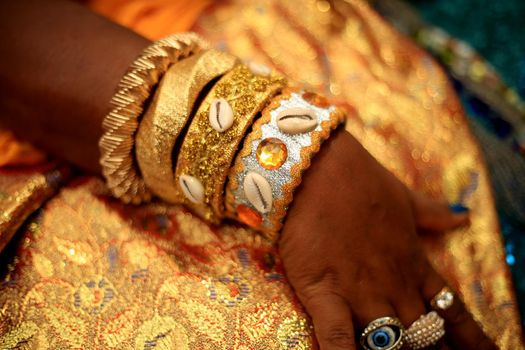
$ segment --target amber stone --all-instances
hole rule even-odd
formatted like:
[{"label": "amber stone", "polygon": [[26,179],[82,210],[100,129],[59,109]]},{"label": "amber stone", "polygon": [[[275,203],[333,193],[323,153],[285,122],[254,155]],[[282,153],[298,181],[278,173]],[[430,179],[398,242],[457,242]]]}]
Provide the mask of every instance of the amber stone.
[{"label": "amber stone", "polygon": [[237,213],[239,220],[240,220],[247,225],[251,227],[256,228],[260,226],[262,222],[262,216],[255,210],[245,205],[241,204],[237,206]]},{"label": "amber stone", "polygon": [[322,108],[326,108],[330,106],[330,102],[323,96],[317,94],[313,92],[304,92],[302,96],[306,101],[314,105]]},{"label": "amber stone", "polygon": [[272,170],[278,169],[286,160],[288,155],[287,148],[285,144],[280,140],[276,138],[267,138],[262,141],[257,148],[256,155],[257,160],[261,166],[267,169]]}]

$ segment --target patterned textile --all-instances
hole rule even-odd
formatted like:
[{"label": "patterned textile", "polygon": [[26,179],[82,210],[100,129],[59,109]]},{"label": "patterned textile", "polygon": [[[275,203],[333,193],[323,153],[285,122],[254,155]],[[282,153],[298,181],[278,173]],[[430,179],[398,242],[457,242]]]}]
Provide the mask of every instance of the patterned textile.
[{"label": "patterned textile", "polygon": [[0,349],[11,349],[28,342],[33,348],[124,349],[140,349],[157,347],[167,349],[242,349],[244,344],[254,349],[282,349],[293,343],[296,349],[308,348],[311,341],[309,323],[284,278],[276,253],[268,242],[242,228],[227,225],[213,229],[178,207],[167,207],[161,204],[140,207],[126,206],[105,196],[102,182],[97,179],[77,179],[46,205],[40,216],[31,220],[24,230],[22,243],[17,248],[17,257],[1,287],[2,318],[0,325]]},{"label": "patterned textile", "polygon": [[[525,27],[522,20],[525,15],[525,2],[518,0],[492,1],[453,0],[435,1],[411,1],[428,21],[441,27],[453,35],[466,41],[476,49],[494,66],[504,79],[509,84],[525,99]],[[521,149],[521,156],[509,150],[516,147],[505,140],[509,128],[504,118],[495,114],[491,107],[483,105],[471,97],[463,97],[469,106],[467,113],[473,117],[473,130],[481,145],[486,156],[491,176],[506,247],[507,261],[513,274],[523,324],[525,320],[525,176],[525,150]],[[525,129],[520,130],[522,136],[521,141],[525,145]],[[525,124],[525,114],[521,119]]]},{"label": "patterned textile", "polygon": [[[479,3],[471,0],[411,1],[412,8],[405,2],[398,0],[374,0],[374,7],[398,29],[429,50],[448,71],[469,118],[472,131],[480,144],[487,163],[505,243],[506,259],[514,278],[523,323],[525,315],[525,177],[521,176],[525,170],[525,104],[516,90],[525,98],[525,65],[518,63],[524,59],[523,50],[524,41],[516,40],[524,30],[520,20],[525,13],[525,4],[518,0]],[[496,67],[511,85],[507,86],[497,75],[492,65]],[[415,8],[417,8],[432,25],[423,21]],[[450,32],[467,41],[461,41],[445,32]],[[490,62],[486,61],[474,51],[479,50]],[[470,13],[467,19],[463,13]]]},{"label": "patterned textile", "polygon": [[[13,256],[0,290],[0,348],[30,347],[43,348],[123,349],[153,347],[180,349],[309,349],[313,341],[311,326],[284,277],[277,250],[260,237],[241,227],[228,224],[211,228],[181,208],[155,204],[141,207],[125,206],[108,198],[100,179],[78,177],[46,204],[40,212],[28,222],[13,246]],[[293,79],[332,94],[334,99],[357,108],[358,116],[348,121],[347,127],[370,152],[409,186],[433,196],[444,196],[451,202],[460,201],[472,208],[471,226],[440,236],[426,237],[426,247],[433,264],[459,292],[474,316],[503,350],[523,348],[518,316],[487,175],[480,152],[471,135],[459,102],[445,75],[429,56],[390,28],[361,0],[327,2],[311,0],[280,0],[233,1],[210,8],[200,19],[196,27],[205,37],[245,59],[254,59],[271,65]],[[15,204],[6,203],[2,210]],[[1,174],[7,178],[15,174]]]},{"label": "patterned textile", "polygon": [[[514,0],[503,2],[486,2],[481,6],[466,0],[410,1],[434,26],[424,22],[415,10],[401,0],[375,0],[374,7],[402,32],[412,37],[418,43],[429,50],[447,70],[454,82],[454,86],[465,108],[473,132],[480,144],[486,159],[505,242],[506,258],[514,278],[523,324],[525,312],[525,177],[521,176],[525,170],[525,103],[518,93],[525,97],[525,63],[522,49],[524,41],[516,40],[524,29],[520,21],[525,14],[525,4]],[[498,77],[492,65],[502,73],[510,87]],[[467,41],[461,41],[449,35],[449,31]],[[485,61],[475,50],[480,51],[490,62]],[[465,21],[464,13],[470,13]]]},{"label": "patterned textile", "polygon": [[56,192],[57,188],[62,184],[63,180],[69,176],[70,172],[66,167],[60,167],[53,163],[44,166],[13,170],[5,169],[0,169],[0,251],[1,253],[18,229],[28,217]]}]

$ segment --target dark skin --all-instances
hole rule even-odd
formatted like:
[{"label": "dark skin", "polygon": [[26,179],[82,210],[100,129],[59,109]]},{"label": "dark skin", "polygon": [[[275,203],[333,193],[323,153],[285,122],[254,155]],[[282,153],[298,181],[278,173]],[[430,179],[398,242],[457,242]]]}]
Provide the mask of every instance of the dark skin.
[{"label": "dark skin", "polygon": [[[316,335],[321,349],[355,349],[359,331],[374,319],[383,316],[397,316],[406,327],[429,310],[428,302],[446,284],[428,262],[417,236],[417,230],[445,231],[468,223],[468,214],[451,214],[446,203],[433,201],[412,192],[383,167],[348,133],[341,128],[324,146],[305,175],[286,220],[279,244],[288,279],[313,320]],[[100,173],[97,141],[101,135],[101,121],[109,109],[108,103],[119,80],[135,57],[149,44],[148,40],[93,13],[80,5],[63,0],[17,0],[0,3],[0,77],[0,124],[51,153],[91,173]],[[459,301],[452,308],[440,314],[446,319],[447,335],[440,348],[475,349],[496,349]],[[348,179],[348,181],[325,181],[331,179]]]},{"label": "dark skin", "polygon": [[0,85],[1,123],[46,150],[92,173],[100,173],[98,139],[102,132],[101,124],[104,116],[109,110],[108,102],[113,94],[116,86],[130,64],[150,42],[146,39],[90,11],[81,5],[68,1],[30,1],[1,1],[0,30],[2,37],[0,44]]}]

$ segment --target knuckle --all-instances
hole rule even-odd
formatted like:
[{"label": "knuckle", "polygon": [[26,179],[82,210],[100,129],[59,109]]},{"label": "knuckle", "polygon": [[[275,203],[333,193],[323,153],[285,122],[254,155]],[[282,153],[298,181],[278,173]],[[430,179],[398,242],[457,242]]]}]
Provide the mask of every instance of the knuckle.
[{"label": "knuckle", "polygon": [[366,266],[359,264],[352,269],[352,270],[348,272],[349,279],[358,287],[360,287],[370,282],[374,278],[371,276],[375,276],[378,274],[375,272],[381,270],[373,266]]},{"label": "knuckle", "polygon": [[317,274],[309,274],[302,277],[302,287],[297,291],[298,295],[303,297],[305,304],[307,300],[312,300],[326,295],[339,294],[336,292],[338,289],[339,282],[338,274],[334,268],[328,267]]},{"label": "knuckle", "polygon": [[321,337],[321,343],[332,347],[345,348],[355,348],[356,342],[354,337],[353,332],[343,325],[334,324],[328,327],[324,333]]}]

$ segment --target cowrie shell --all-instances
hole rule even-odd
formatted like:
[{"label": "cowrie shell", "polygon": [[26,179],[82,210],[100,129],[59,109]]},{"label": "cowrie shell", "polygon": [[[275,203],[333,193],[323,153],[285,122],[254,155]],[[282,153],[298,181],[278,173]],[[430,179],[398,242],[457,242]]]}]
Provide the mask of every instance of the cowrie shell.
[{"label": "cowrie shell", "polygon": [[272,71],[269,67],[263,64],[257,63],[252,61],[247,63],[248,67],[252,73],[263,76],[265,77],[270,75]]},{"label": "cowrie shell", "polygon": [[211,104],[209,110],[209,121],[211,125],[215,130],[219,132],[223,132],[229,129],[232,125],[234,120],[232,107],[230,105],[225,99],[221,98],[219,99],[214,99]]},{"label": "cowrie shell", "polygon": [[289,134],[298,134],[308,132],[316,128],[318,123],[318,119],[314,111],[310,109],[302,108],[290,108],[280,112],[276,119],[277,125],[282,132]]},{"label": "cowrie shell", "polygon": [[253,172],[249,172],[245,177],[243,182],[244,190],[245,195],[249,202],[253,205],[255,209],[261,213],[267,213],[271,210],[272,206],[273,199],[271,186],[267,180],[262,176],[257,173]]},{"label": "cowrie shell", "polygon": [[189,200],[193,203],[199,204],[203,202],[204,196],[204,189],[202,183],[196,178],[192,176],[186,175],[181,175],[179,178],[179,185],[185,196]]}]

